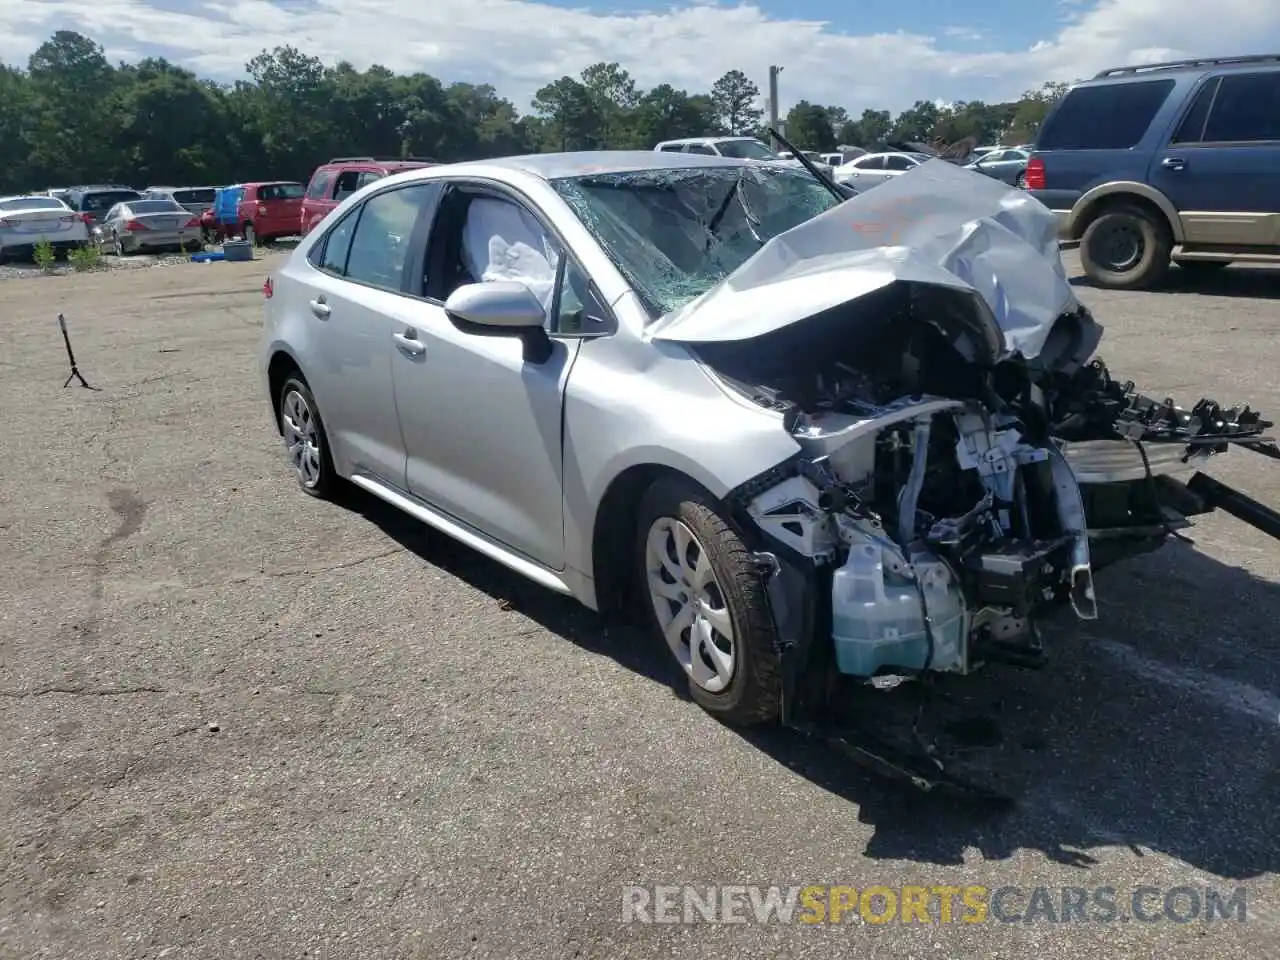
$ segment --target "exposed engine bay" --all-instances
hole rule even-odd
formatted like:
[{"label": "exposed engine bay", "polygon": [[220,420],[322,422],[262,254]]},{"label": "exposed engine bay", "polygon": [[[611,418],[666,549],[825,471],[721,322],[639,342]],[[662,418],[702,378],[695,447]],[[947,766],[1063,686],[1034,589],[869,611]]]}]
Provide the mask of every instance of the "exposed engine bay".
[{"label": "exposed engine bay", "polygon": [[[697,353],[729,386],[779,414],[803,452],[735,493],[740,510],[794,562],[827,569],[830,581],[830,632],[838,671],[854,677],[913,676],[927,671],[964,673],[987,661],[1034,662],[1043,656],[1037,620],[1046,610],[1068,605],[1081,620],[1098,617],[1092,570],[1124,556],[1152,549],[1211,507],[1182,481],[1196,465],[1234,442],[1259,445],[1269,423],[1247,408],[1226,410],[1205,399],[1189,411],[1136,394],[1133,384],[1115,382],[1101,361],[1081,362],[1097,341],[1081,334],[1094,326],[1084,309],[1062,317],[1039,364],[996,358],[981,330],[920,319],[948,315],[920,291],[901,284],[799,327],[784,328],[744,347],[733,343],[700,344]],[[850,324],[847,310],[875,311],[875,324]]]},{"label": "exposed engine bay", "polygon": [[[1103,329],[1075,296],[1062,264],[1053,214],[1027,195],[945,163],[933,161],[779,235],[710,292],[659,320],[650,336],[683,342],[727,391],[776,414],[798,451],[725,497],[739,527],[759,543],[756,558],[776,626],[783,673],[782,720],[811,732],[827,723],[837,678],[864,690],[897,686],[928,691],[933,679],[994,663],[1037,668],[1047,661],[1040,626],[1057,610],[1087,621],[1099,616],[1093,571],[1177,538],[1195,515],[1223,510],[1280,540],[1280,514],[1196,469],[1234,445],[1280,460],[1269,423],[1247,406],[1226,408],[1207,398],[1187,409],[1140,394],[1132,382],[1116,380],[1096,355]],[[904,754],[886,741],[869,746],[886,724],[878,717],[855,740],[839,739],[854,757],[927,787],[955,786],[930,746]]]},{"label": "exposed engine bay", "polygon": [[[1194,470],[1209,457],[1237,444],[1280,459],[1274,443],[1262,435],[1272,424],[1247,407],[1226,409],[1207,399],[1188,410],[1138,394],[1132,383],[1115,381],[1101,360],[1087,360],[1101,333],[1083,308],[1062,317],[1037,361],[999,359],[973,328],[920,321],[918,292],[899,285],[802,326],[784,328],[753,342],[700,344],[695,352],[728,388],[779,414],[802,452],[740,488],[729,499],[743,521],[758,528],[766,545],[760,556],[789,670],[783,708],[793,716],[834,674],[878,688],[946,672],[962,675],[991,662],[1038,668],[1046,658],[1039,621],[1056,608],[1068,608],[1082,621],[1099,616],[1092,571],[1119,559],[1154,549],[1190,524],[1189,518],[1219,506],[1279,538],[1280,515]],[[930,751],[925,761],[885,760],[888,747],[850,751],[921,786],[956,786]],[[876,310],[884,320],[860,326],[839,315],[855,308]]]}]

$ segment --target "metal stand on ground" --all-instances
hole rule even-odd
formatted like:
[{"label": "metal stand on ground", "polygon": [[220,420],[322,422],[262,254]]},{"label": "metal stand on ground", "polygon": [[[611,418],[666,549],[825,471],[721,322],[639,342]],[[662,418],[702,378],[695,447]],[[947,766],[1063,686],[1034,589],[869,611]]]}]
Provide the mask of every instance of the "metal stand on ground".
[{"label": "metal stand on ground", "polygon": [[65,389],[73,380],[77,380],[84,389],[95,390],[99,389],[90,385],[79,371],[68,333],[64,316],[59,313],[58,321],[70,365],[70,373],[63,385]]}]

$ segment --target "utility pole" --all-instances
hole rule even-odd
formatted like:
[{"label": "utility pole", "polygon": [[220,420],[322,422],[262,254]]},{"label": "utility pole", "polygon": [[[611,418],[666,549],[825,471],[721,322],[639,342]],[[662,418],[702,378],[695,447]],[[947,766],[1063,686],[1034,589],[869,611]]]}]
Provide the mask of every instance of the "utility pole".
[{"label": "utility pole", "polygon": [[[771,65],[769,69],[768,88],[768,102],[769,124],[772,129],[777,130],[779,121],[778,88],[778,76],[783,70],[782,66]],[[780,144],[775,141],[771,144],[774,150],[780,149]]]}]

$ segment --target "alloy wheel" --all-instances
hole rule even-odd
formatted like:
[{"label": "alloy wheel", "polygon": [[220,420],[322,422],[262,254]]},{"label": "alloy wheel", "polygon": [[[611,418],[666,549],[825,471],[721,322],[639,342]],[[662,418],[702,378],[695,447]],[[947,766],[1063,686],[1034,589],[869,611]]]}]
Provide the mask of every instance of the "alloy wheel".
[{"label": "alloy wheel", "polygon": [[290,390],[284,397],[281,416],[283,437],[291,461],[300,482],[304,487],[313,488],[321,481],[322,471],[319,433],[314,413],[304,396],[298,390]]},{"label": "alloy wheel", "polygon": [[733,625],[724,595],[712,569],[708,553],[687,525],[675,518],[661,516],[651,526],[647,536],[645,552],[646,581],[659,626],[669,647],[684,670],[696,685],[710,693],[722,693],[732,681],[736,666],[736,649]]}]

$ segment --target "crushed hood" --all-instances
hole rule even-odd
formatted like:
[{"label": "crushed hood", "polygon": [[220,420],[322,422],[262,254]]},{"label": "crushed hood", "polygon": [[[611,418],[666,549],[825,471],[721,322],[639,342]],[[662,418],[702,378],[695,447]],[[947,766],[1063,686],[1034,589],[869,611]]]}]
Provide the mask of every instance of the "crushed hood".
[{"label": "crushed hood", "polygon": [[1055,215],[1027,193],[942,160],[932,160],[769,240],[745,263],[702,296],[654,321],[645,338],[693,343],[746,340],[772,332],[900,282],[947,288],[961,293],[979,321],[998,327],[1008,354],[1037,358],[1057,318],[1080,309],[1061,263]]}]

